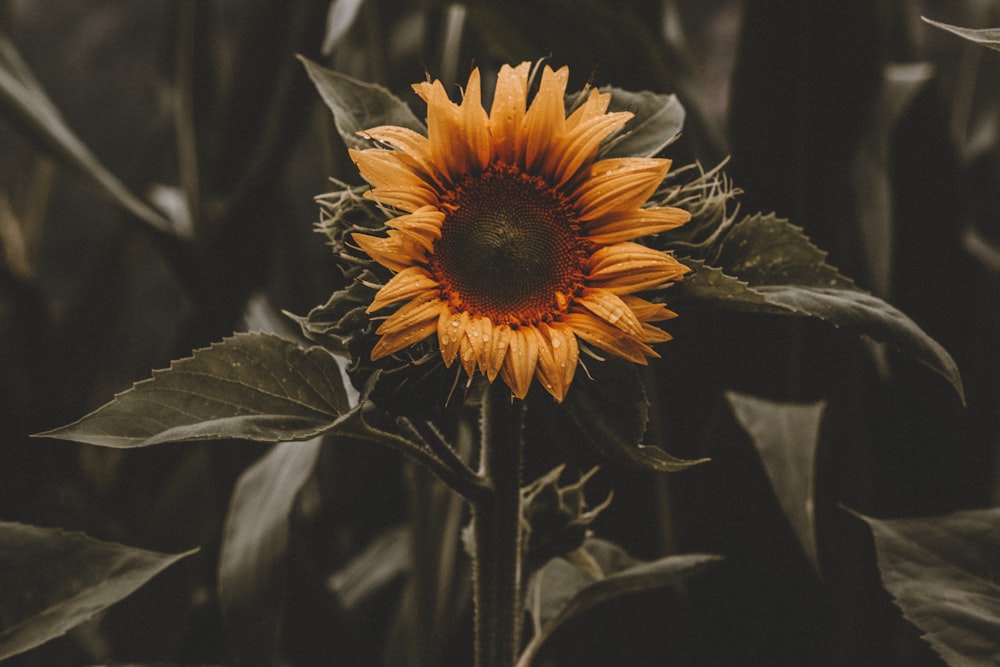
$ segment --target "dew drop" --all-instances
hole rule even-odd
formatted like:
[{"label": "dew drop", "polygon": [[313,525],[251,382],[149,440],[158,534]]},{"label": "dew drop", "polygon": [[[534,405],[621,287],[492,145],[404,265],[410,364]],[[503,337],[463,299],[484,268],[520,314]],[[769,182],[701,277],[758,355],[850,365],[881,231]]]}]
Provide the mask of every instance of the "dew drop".
[{"label": "dew drop", "polygon": [[551,343],[553,349],[558,349],[561,345],[561,339],[557,337],[553,337],[555,338],[552,338]]},{"label": "dew drop", "polygon": [[459,319],[456,318],[451,321],[451,326],[457,328],[460,324]]},{"label": "dew drop", "polygon": [[623,317],[625,311],[620,307],[615,307],[609,314],[607,319],[611,323],[615,323]]}]

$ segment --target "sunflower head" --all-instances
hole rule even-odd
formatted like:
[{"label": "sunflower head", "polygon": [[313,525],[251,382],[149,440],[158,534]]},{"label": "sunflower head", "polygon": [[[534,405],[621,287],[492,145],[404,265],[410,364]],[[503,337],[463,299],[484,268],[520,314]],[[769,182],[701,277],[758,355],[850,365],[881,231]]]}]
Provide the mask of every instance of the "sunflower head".
[{"label": "sunflower head", "polygon": [[356,232],[352,239],[365,253],[394,274],[378,291],[367,309],[369,314],[388,312],[375,331],[379,338],[370,354],[373,361],[433,338],[447,367],[458,360],[471,380],[479,372],[491,382],[499,375],[517,398],[524,398],[534,378],[559,402],[565,397],[578,365],[581,343],[640,364],[657,355],[650,345],[671,337],[652,323],[675,316],[663,305],[642,298],[635,293],[679,280],[688,269],[671,255],[634,242],[638,238],[675,228],[690,219],[688,213],[678,208],[645,206],[669,169],[670,160],[644,157],[600,159],[603,142],[621,130],[633,114],[608,111],[610,95],[591,88],[568,115],[564,101],[569,69],[543,68],[537,91],[529,104],[530,63],[500,69],[489,113],[482,105],[479,70],[471,72],[461,103],[452,102],[440,81],[418,83],[413,88],[427,104],[427,134],[388,124],[362,133],[375,147],[350,152],[363,177],[373,186],[365,196],[398,213],[388,221],[387,236]]}]

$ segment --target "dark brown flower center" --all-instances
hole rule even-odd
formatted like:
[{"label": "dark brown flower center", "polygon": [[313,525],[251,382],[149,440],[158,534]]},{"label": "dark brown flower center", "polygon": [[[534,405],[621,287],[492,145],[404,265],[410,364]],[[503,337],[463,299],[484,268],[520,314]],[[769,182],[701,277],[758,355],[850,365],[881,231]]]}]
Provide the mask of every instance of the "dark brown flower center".
[{"label": "dark brown flower center", "polygon": [[568,300],[581,284],[586,247],[579,234],[579,224],[572,209],[557,192],[543,180],[502,164],[494,164],[480,175],[470,176],[441,200],[446,216],[430,262],[430,268],[441,285],[450,304],[474,315],[487,316],[496,323],[527,324],[549,319],[554,314],[566,310]]}]

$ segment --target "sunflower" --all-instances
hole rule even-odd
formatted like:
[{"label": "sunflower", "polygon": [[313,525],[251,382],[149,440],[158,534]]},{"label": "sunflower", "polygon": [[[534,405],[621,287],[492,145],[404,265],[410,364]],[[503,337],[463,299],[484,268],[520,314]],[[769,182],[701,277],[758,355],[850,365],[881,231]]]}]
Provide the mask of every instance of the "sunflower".
[{"label": "sunflower", "polygon": [[688,269],[672,256],[632,241],[677,227],[690,219],[686,211],[668,207],[643,207],[668,172],[671,160],[654,158],[598,158],[603,140],[620,131],[632,116],[631,112],[607,112],[611,96],[596,89],[585,90],[580,104],[567,115],[565,102],[568,68],[544,68],[536,94],[528,105],[530,63],[500,68],[489,114],[482,105],[480,73],[473,69],[460,104],[450,100],[441,81],[415,83],[414,90],[427,103],[427,135],[398,126],[379,126],[361,133],[376,147],[349,151],[360,172],[373,188],[365,196],[401,213],[388,221],[388,236],[352,235],[362,251],[395,274],[377,293],[367,311],[371,313],[404,302],[376,328],[380,337],[371,354],[374,361],[435,335],[446,367],[459,359],[470,380],[478,370],[492,383],[498,374],[517,398],[524,398],[534,377],[558,401],[564,400],[580,358],[578,338],[593,347],[642,365],[657,354],[649,345],[671,339],[667,333],[649,323],[674,318],[675,312],[633,294],[678,280]]}]

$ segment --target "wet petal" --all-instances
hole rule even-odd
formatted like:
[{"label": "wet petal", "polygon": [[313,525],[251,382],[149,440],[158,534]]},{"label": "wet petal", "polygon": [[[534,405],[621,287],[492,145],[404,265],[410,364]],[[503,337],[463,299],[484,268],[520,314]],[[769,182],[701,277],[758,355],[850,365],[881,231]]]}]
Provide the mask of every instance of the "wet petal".
[{"label": "wet petal", "polygon": [[439,345],[444,363],[448,368],[453,363],[461,344],[462,340],[465,336],[466,328],[469,322],[469,316],[467,312],[456,313],[447,308],[442,308],[439,316],[437,329]]},{"label": "wet petal", "polygon": [[688,271],[687,267],[679,262],[671,255],[634,243],[620,243],[598,249],[588,258],[586,283],[593,287],[602,287],[616,294],[628,294],[679,279]]},{"label": "wet petal", "polygon": [[563,330],[558,323],[550,326],[541,321],[535,330],[539,353],[535,375],[544,388],[550,393],[557,402],[562,402],[575,374],[578,357],[578,349],[575,335],[571,331]]},{"label": "wet petal", "polygon": [[485,374],[490,356],[493,327],[490,319],[486,317],[471,317],[465,332],[465,336],[461,342],[460,357],[467,374],[471,378],[477,367]]},{"label": "wet petal", "polygon": [[561,318],[562,324],[571,329],[578,337],[600,349],[638,364],[647,364],[646,357],[655,357],[659,356],[652,348],[623,331],[588,312],[571,312]]},{"label": "wet petal", "polygon": [[421,302],[411,302],[392,315],[376,331],[382,336],[373,349],[371,355],[372,360],[379,359],[420,341],[430,336],[436,331],[439,314],[444,305],[438,299],[431,299]]},{"label": "wet petal", "polygon": [[492,147],[487,114],[482,105],[480,76],[478,68],[471,72],[460,109],[462,129],[466,147],[467,162],[464,166],[465,171],[479,172],[489,163],[492,156]]},{"label": "wet petal", "polygon": [[352,235],[352,239],[364,252],[381,265],[397,273],[406,268],[425,261],[426,253],[422,245],[396,230],[390,230],[387,237],[379,237],[356,233]]},{"label": "wet petal", "polygon": [[390,149],[379,149],[373,148],[364,150],[349,149],[349,153],[362,175],[376,190],[382,188],[397,189],[402,188],[423,190],[427,192],[426,203],[431,203],[437,200],[437,193],[428,179],[428,175],[419,168],[414,160],[402,152]]},{"label": "wet petal", "polygon": [[384,125],[369,129],[359,134],[365,137],[391,146],[400,152],[410,157],[413,162],[436,185],[441,187],[448,181],[433,160],[429,138],[411,129],[397,126]]},{"label": "wet petal", "polygon": [[404,269],[395,275],[383,286],[379,290],[366,311],[370,313],[381,309],[400,301],[415,299],[419,300],[440,288],[438,284],[426,270],[420,267],[412,266]]},{"label": "wet petal", "polygon": [[523,156],[522,122],[525,116],[527,101],[527,81],[530,70],[530,62],[524,62],[514,68],[504,64],[499,70],[489,121],[494,152],[498,159],[512,165],[518,163]]},{"label": "wet petal", "polygon": [[539,353],[536,335],[530,326],[512,330],[508,348],[501,371],[501,376],[515,397],[523,399],[528,390],[535,371]]},{"label": "wet petal", "polygon": [[432,206],[425,206],[410,214],[397,217],[387,221],[387,225],[398,230],[405,236],[425,248],[428,253],[434,253],[434,242],[441,237],[441,229],[445,216],[443,212]]},{"label": "wet petal", "polygon": [[640,337],[642,333],[642,323],[632,310],[621,298],[606,289],[585,288],[575,301],[594,314],[632,336]]},{"label": "wet petal", "polygon": [[489,381],[493,382],[496,376],[503,366],[513,334],[512,330],[508,325],[502,324],[494,327],[492,335],[492,342],[488,345],[489,351],[487,362],[484,371]]},{"label": "wet petal", "polygon": [[615,211],[638,209],[655,191],[666,175],[671,164],[670,160],[655,158],[616,158],[598,161],[591,166],[589,176],[576,190],[576,205],[582,220],[590,220]]},{"label": "wet petal", "polygon": [[569,72],[567,66],[553,72],[547,65],[543,71],[541,84],[524,119],[525,155],[525,169],[531,173],[536,173],[541,166],[549,147],[564,135],[565,113],[565,93]]},{"label": "wet petal", "polygon": [[651,302],[637,296],[629,294],[621,297],[623,300],[642,322],[648,322],[668,320],[677,317],[678,314],[668,309],[665,304]]},{"label": "wet petal", "polygon": [[586,239],[598,244],[613,244],[655,234],[673,229],[687,222],[690,218],[690,214],[682,209],[667,207],[658,207],[632,210],[614,211],[584,223],[584,233]]},{"label": "wet petal", "polygon": [[582,123],[577,127],[569,130],[559,143],[557,150],[550,151],[542,171],[556,186],[560,187],[573,178],[581,168],[595,159],[602,141],[612,133],[622,128],[633,115],[629,112],[620,112],[599,116]]}]

